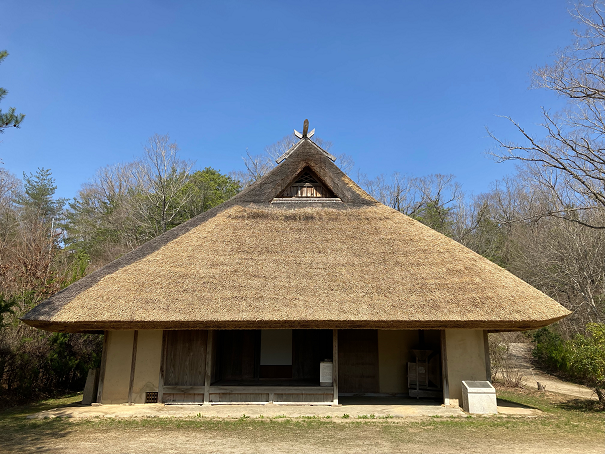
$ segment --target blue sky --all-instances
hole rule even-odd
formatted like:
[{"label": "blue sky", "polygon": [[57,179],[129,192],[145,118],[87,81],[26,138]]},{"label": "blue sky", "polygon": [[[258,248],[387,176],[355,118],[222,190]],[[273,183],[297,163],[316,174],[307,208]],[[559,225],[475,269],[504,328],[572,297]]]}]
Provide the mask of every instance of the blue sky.
[{"label": "blue sky", "polygon": [[482,1],[216,1],[19,1],[0,1],[0,47],[11,54],[0,67],[0,85],[10,91],[0,107],[14,106],[27,115],[20,130],[9,130],[0,137],[0,155],[5,168],[19,176],[40,167],[51,168],[61,197],[72,197],[100,166],[133,160],[141,155],[142,145],[153,133],[168,134],[179,144],[182,158],[195,160],[198,168],[210,166],[225,172],[243,169],[242,158],[247,149],[255,155],[309,119],[318,136],[334,142],[333,154],[346,153],[354,159],[357,168],[370,176],[395,172],[418,176],[434,173],[455,174],[468,194],[489,190],[491,182],[513,171],[511,165],[497,164],[485,154],[494,145],[484,129],[488,127],[507,140],[518,138],[500,115],[510,115],[530,130],[539,133],[540,106],[558,109],[562,102],[544,90],[528,90],[531,70],[551,61],[556,49],[570,44],[573,22],[567,11],[570,5],[564,0]]}]

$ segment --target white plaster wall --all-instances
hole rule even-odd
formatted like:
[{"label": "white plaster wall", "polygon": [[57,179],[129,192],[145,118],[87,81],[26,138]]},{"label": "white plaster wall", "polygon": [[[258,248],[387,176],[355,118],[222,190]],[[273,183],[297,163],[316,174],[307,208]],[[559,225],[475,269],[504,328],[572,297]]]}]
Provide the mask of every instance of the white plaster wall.
[{"label": "white plaster wall", "polygon": [[114,404],[127,403],[132,359],[134,333],[133,329],[124,331],[107,331],[107,349],[105,371],[102,390],[101,403],[106,404]]},{"label": "white plaster wall", "polygon": [[158,392],[161,359],[162,351],[161,351],[163,330],[138,330],[137,351],[135,363],[135,370],[132,395],[133,403],[145,403],[145,392]]},{"label": "white plaster wall", "polygon": [[486,357],[484,347],[484,334],[483,330],[449,329],[445,330],[447,359],[447,371],[448,375],[450,404],[457,405],[462,404],[462,380],[488,380],[486,369]]}]

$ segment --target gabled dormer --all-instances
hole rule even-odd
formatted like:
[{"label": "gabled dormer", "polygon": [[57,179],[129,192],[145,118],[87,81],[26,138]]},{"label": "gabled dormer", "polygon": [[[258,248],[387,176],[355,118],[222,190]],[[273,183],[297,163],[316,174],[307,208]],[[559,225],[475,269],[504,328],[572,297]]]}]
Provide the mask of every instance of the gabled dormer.
[{"label": "gabled dormer", "polygon": [[336,197],[331,189],[312,171],[310,167],[305,167],[294,179],[276,198],[300,198],[307,199],[330,198],[334,198]]}]

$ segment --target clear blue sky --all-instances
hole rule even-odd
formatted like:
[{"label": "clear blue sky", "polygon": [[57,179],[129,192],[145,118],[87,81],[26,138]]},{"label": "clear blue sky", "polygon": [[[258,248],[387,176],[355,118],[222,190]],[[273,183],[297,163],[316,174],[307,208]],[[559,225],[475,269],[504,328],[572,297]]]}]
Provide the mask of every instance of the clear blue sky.
[{"label": "clear blue sky", "polygon": [[211,166],[224,172],[243,169],[241,157],[247,149],[255,155],[308,120],[319,136],[334,143],[333,154],[348,153],[355,161],[357,168],[371,176],[396,171],[417,176],[433,173],[454,173],[468,194],[488,190],[491,182],[512,171],[512,167],[495,163],[484,154],[494,145],[485,132],[486,125],[505,138],[515,139],[514,131],[495,115],[510,115],[533,131],[541,120],[540,105],[555,108],[562,103],[546,91],[528,90],[531,70],[552,60],[553,51],[570,43],[574,24],[567,11],[570,6],[565,0],[463,1],[163,1],[0,1],[0,47],[11,54],[0,67],[0,85],[10,91],[0,107],[14,106],[27,115],[20,130],[12,129],[0,136],[0,155],[5,168],[19,176],[40,167],[52,168],[62,197],[72,197],[100,166],[136,159],[141,153],[142,145],[153,133],[168,134],[180,145],[182,158],[195,160],[198,168]]}]

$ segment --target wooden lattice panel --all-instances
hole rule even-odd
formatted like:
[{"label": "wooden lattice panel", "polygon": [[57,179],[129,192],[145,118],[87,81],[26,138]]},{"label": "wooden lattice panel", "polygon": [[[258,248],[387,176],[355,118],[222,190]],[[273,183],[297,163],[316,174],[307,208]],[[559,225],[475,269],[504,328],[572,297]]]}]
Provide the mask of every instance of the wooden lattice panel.
[{"label": "wooden lattice panel", "polygon": [[280,197],[285,198],[331,198],[335,196],[319,179],[310,169],[306,169],[298,176],[294,182],[283,191]]}]

